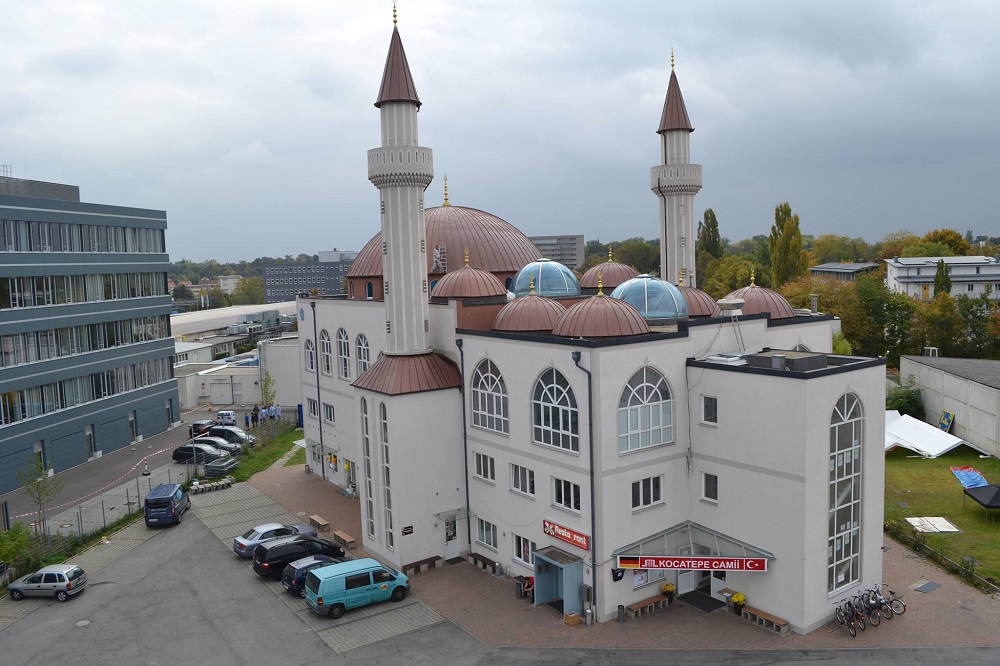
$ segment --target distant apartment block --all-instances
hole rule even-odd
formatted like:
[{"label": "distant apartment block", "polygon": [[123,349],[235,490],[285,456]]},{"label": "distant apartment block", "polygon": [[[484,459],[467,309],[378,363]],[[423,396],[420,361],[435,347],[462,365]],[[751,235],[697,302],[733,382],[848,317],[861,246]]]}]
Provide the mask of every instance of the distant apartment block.
[{"label": "distant apartment block", "polygon": [[938,262],[943,260],[948,269],[951,282],[951,295],[955,297],[966,295],[974,298],[980,296],[989,288],[991,292],[990,298],[997,301],[1000,296],[1000,258],[981,256],[959,256],[955,257],[926,257],[886,259],[887,269],[886,282],[889,289],[922,300],[928,300],[934,297],[934,283]]},{"label": "distant apartment block", "polygon": [[264,299],[265,303],[275,303],[293,300],[299,293],[310,293],[322,296],[343,294],[343,283],[349,269],[357,253],[352,251],[322,251],[318,253],[319,262],[270,264],[263,266],[263,277]]},{"label": "distant apartment block", "polygon": [[0,494],[20,487],[16,472],[38,459],[51,474],[73,467],[166,430],[180,421],[177,386],[172,373],[173,342],[170,329],[171,298],[167,291],[168,256],[165,248],[166,212],[80,202],[78,187],[0,176],[0,404]]},{"label": "distant apartment block", "polygon": [[557,235],[553,236],[530,236],[529,239],[543,256],[554,261],[561,263],[570,268],[577,269],[582,266],[585,260],[586,249],[583,235]]}]

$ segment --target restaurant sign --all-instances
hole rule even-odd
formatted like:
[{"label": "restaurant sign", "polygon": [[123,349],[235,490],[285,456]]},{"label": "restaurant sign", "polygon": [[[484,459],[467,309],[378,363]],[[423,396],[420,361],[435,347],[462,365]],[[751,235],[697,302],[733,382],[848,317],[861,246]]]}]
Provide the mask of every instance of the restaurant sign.
[{"label": "restaurant sign", "polygon": [[709,557],[675,556],[618,556],[618,569],[656,569],[681,570],[733,571],[766,572],[767,568],[767,558]]},{"label": "restaurant sign", "polygon": [[559,539],[585,551],[589,550],[589,536],[575,531],[561,525],[551,522],[547,520],[543,520],[543,530],[545,534]]}]

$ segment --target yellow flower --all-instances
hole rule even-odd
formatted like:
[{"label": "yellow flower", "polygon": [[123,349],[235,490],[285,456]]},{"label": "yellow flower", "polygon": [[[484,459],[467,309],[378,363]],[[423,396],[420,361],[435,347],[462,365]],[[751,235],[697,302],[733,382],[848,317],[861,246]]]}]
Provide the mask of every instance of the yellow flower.
[{"label": "yellow flower", "polygon": [[661,593],[666,594],[673,593],[676,587],[671,583],[664,583],[661,587]]},{"label": "yellow flower", "polygon": [[737,592],[730,598],[734,604],[744,605],[746,602],[746,598],[744,594]]}]

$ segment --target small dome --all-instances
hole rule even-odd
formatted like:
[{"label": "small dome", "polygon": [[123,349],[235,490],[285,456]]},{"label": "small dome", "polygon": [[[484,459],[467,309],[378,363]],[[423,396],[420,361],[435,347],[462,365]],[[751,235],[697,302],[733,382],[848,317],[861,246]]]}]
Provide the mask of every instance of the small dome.
[{"label": "small dome", "polygon": [[493,330],[511,332],[551,332],[557,322],[566,311],[563,305],[551,299],[532,294],[519,297],[506,305],[498,312],[493,325]]},{"label": "small dome", "polygon": [[491,273],[466,266],[462,268],[448,273],[437,282],[431,293],[431,298],[475,298],[506,297],[507,290],[503,283]]},{"label": "small dome", "polygon": [[612,293],[612,298],[624,301],[631,305],[647,320],[679,319],[688,317],[688,307],[685,299],[677,287],[670,283],[647,274],[638,276],[619,285]]},{"label": "small dome", "polygon": [[710,295],[703,291],[694,287],[678,286],[678,288],[687,303],[688,312],[690,317],[709,317],[713,316],[717,305]]},{"label": "small dome", "polygon": [[[791,318],[796,316],[792,307],[785,298],[773,290],[755,285],[751,279],[751,285],[731,292],[724,298],[729,299],[742,299],[745,303],[741,310],[743,315],[766,313],[770,319],[780,319]],[[721,316],[721,309],[716,306],[712,316]]]},{"label": "small dome", "polygon": [[638,273],[628,265],[613,261],[609,261],[597,265],[587,270],[580,281],[580,289],[588,289],[597,290],[599,278],[604,289],[610,290],[631,279],[637,277]]},{"label": "small dome", "polygon": [[562,337],[603,338],[632,336],[650,333],[649,326],[638,311],[626,302],[599,294],[576,304],[566,310],[553,329],[553,334]]},{"label": "small dome", "polygon": [[526,265],[518,272],[514,280],[513,287],[514,293],[519,296],[528,295],[532,289],[532,284],[537,295],[550,297],[563,296],[580,296],[580,287],[575,276],[571,270],[562,264],[546,258],[542,258]]}]

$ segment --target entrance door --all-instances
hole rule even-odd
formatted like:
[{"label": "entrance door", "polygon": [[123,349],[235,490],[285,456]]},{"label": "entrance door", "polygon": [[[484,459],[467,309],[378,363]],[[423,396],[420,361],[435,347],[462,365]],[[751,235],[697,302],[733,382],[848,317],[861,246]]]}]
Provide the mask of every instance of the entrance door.
[{"label": "entrance door", "polygon": [[345,482],[348,487],[353,484],[357,484],[356,473],[356,466],[354,462],[345,458],[344,460]]},{"label": "entrance door", "polygon": [[455,513],[444,518],[445,540],[444,556],[446,561],[459,556],[460,552],[459,541],[457,537],[457,521]]},{"label": "entrance door", "polygon": [[[695,590],[697,583],[697,571],[686,570],[684,571],[678,571],[677,578],[677,594],[681,595]],[[691,556],[691,546],[684,546],[679,548],[678,556]]]}]

